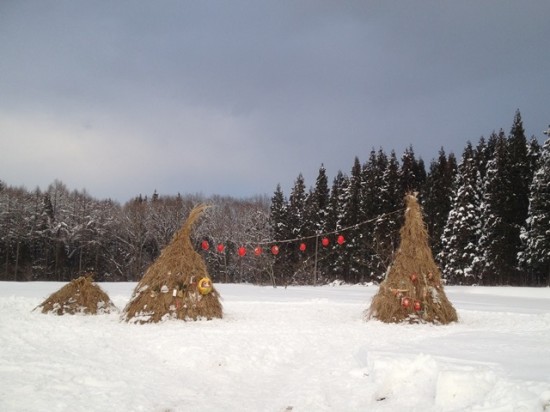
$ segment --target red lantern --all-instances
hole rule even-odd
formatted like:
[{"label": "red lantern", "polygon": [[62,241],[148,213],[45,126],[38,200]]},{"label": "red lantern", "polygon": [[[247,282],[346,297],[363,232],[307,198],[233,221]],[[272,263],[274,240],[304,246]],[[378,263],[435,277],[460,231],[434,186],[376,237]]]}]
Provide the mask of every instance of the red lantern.
[{"label": "red lantern", "polygon": [[209,249],[209,244],[207,240],[203,240],[201,244],[202,249],[206,251]]},{"label": "red lantern", "polygon": [[404,297],[403,299],[402,297],[401,304],[405,309],[409,307],[410,305],[410,299],[408,297]]},{"label": "red lantern", "polygon": [[418,279],[417,275],[416,273],[412,273],[410,276],[412,282],[416,282]]},{"label": "red lantern", "polygon": [[343,235],[339,235],[337,239],[337,243],[340,245],[342,245],[345,241],[345,239]]},{"label": "red lantern", "polygon": [[420,301],[415,301],[413,305],[414,310],[416,311],[420,311],[421,309],[421,305]]},{"label": "red lantern", "polygon": [[246,248],[244,247],[239,247],[238,251],[238,255],[242,257],[246,255]]},{"label": "red lantern", "polygon": [[279,252],[279,247],[277,245],[273,245],[271,249],[271,251],[273,255],[277,255]]},{"label": "red lantern", "polygon": [[260,246],[257,246],[254,250],[255,255],[257,256],[261,254],[263,250],[262,249]]},{"label": "red lantern", "polygon": [[329,239],[326,237],[325,236],[322,240],[322,244],[325,248],[326,247],[329,245]]},{"label": "red lantern", "polygon": [[299,246],[299,250],[302,252],[304,252],[306,249],[306,245],[305,243],[301,243]]},{"label": "red lantern", "polygon": [[222,244],[218,244],[217,247],[217,251],[220,252],[220,253],[224,251],[224,245]]}]

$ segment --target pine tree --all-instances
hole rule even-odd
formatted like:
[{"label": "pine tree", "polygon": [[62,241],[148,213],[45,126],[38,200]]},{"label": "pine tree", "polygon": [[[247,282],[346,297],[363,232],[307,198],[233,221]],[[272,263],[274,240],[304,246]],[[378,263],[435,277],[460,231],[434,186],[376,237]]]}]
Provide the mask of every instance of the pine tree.
[{"label": "pine tree", "polygon": [[[296,179],[289,198],[288,216],[289,230],[291,239],[298,239],[303,238],[308,235],[308,224],[305,219],[306,211],[306,204],[307,198],[305,181],[301,172]],[[288,243],[284,245],[287,250],[286,256],[291,268],[289,275],[292,275],[293,282],[296,274],[300,272],[301,267],[300,266],[303,262],[295,243]]]},{"label": "pine tree", "polygon": [[[281,188],[280,184],[278,184],[271,200],[269,219],[272,237],[274,241],[285,240],[291,238],[288,217],[288,203]],[[280,251],[279,255],[275,257],[275,261],[273,266],[273,270],[278,279],[278,283],[282,284],[286,284],[291,273],[291,269],[288,264],[288,257],[290,253],[286,244],[280,246]]]},{"label": "pine tree", "polygon": [[[521,283],[527,285],[538,284],[538,278],[531,269],[530,265],[527,265],[524,259],[527,246],[526,239],[526,233],[530,230],[529,225],[530,227],[530,208],[529,208],[526,220],[520,229],[520,244],[517,258],[519,276],[522,280]],[[533,189],[532,186],[535,174],[539,167],[539,162],[541,154],[541,148],[536,138],[533,135],[528,144],[527,151],[528,175],[531,182],[529,186],[529,195],[530,197],[529,202],[531,205],[531,199]]]},{"label": "pine tree", "polygon": [[[345,214],[345,209],[348,203],[347,197],[349,192],[348,188],[349,184],[349,178],[339,170],[333,181],[329,199],[329,210],[326,227],[327,231],[333,231],[337,232],[343,228],[343,218]],[[326,281],[332,281],[337,279],[344,280],[344,254],[322,250],[318,256],[320,260],[318,263],[319,267],[319,272],[323,274]]]},{"label": "pine tree", "polygon": [[423,159],[417,160],[412,146],[408,147],[402,156],[401,163],[400,175],[403,193],[414,192],[414,191],[419,192],[425,183],[426,177],[426,173]]},{"label": "pine tree", "polygon": [[478,256],[478,243],[480,235],[480,226],[481,182],[472,145],[469,141],[463,153],[454,184],[456,190],[441,239],[441,251],[438,257],[441,264],[444,277],[450,284],[472,284],[478,281],[473,268]]},{"label": "pine tree", "polygon": [[293,237],[301,237],[304,235],[303,230],[306,195],[305,186],[305,182],[302,174],[300,173],[295,181],[294,185],[289,198],[289,209],[288,207],[289,214],[288,216],[290,232]]},{"label": "pine tree", "polygon": [[525,281],[519,275],[517,268],[517,257],[521,249],[520,232],[527,218],[529,199],[529,183],[532,179],[531,161],[528,155],[528,147],[519,109],[515,115],[513,124],[508,140],[504,136],[504,132],[500,132],[496,141],[494,157],[487,165],[487,171],[484,200],[486,206],[484,220],[484,234],[481,239],[481,243],[484,253],[483,262],[484,282],[503,284],[521,284]]},{"label": "pine tree", "polygon": [[[363,165],[362,172],[362,180],[363,184],[361,194],[361,215],[360,220],[362,224],[360,228],[360,232],[362,236],[362,246],[363,254],[362,259],[365,266],[363,270],[365,280],[370,282],[376,280],[383,272],[383,270],[378,270],[375,258],[373,238],[372,234],[374,230],[375,218],[380,214],[380,205],[378,200],[379,192],[381,185],[383,172],[387,164],[387,158],[381,149],[378,155],[373,148],[370,154],[369,160]],[[378,156],[383,157],[383,159],[380,167]]]},{"label": "pine tree", "polygon": [[487,169],[488,162],[494,158],[494,154],[496,143],[498,139],[498,136],[494,131],[486,142],[485,138],[482,135],[477,146],[476,145],[475,154],[476,165],[479,172],[482,180],[485,180]]},{"label": "pine tree", "polygon": [[531,192],[526,226],[522,231],[521,237],[524,248],[518,255],[518,259],[520,268],[528,273],[531,279],[530,284],[538,286],[543,285],[550,286],[550,138],[544,144],[541,151],[539,162],[539,167],[534,174],[530,188]]},{"label": "pine tree", "polygon": [[270,218],[272,235],[274,240],[282,240],[287,238],[289,229],[288,228],[287,218],[288,212],[288,205],[280,185],[278,184],[271,200],[270,211]]},{"label": "pine tree", "polygon": [[500,131],[496,142],[494,157],[488,164],[486,178],[484,183],[483,196],[482,235],[480,239],[480,249],[484,252],[481,261],[481,282],[486,285],[503,284],[509,285],[514,280],[516,273],[516,256],[518,252],[517,240],[519,240],[519,228],[509,221],[513,203],[510,198],[515,195],[511,189],[512,185],[510,180],[508,146],[504,132]]},{"label": "pine tree", "polygon": [[539,161],[541,154],[541,147],[539,144],[537,139],[533,136],[532,136],[528,144],[527,155],[529,171],[529,177],[532,179],[535,173],[539,167]]},{"label": "pine tree", "polygon": [[437,257],[442,248],[441,243],[441,237],[451,208],[451,204],[453,193],[453,185],[457,171],[456,157],[452,153],[447,157],[443,148],[441,147],[437,161],[432,161],[421,198],[423,199],[423,207],[426,218],[425,219],[434,255]]},{"label": "pine tree", "polygon": [[532,180],[532,173],[528,151],[528,146],[519,110],[515,114],[514,122],[507,142],[508,167],[507,170],[509,174],[510,188],[513,194],[509,198],[510,202],[510,206],[508,219],[510,224],[514,226],[517,232],[515,245],[519,248],[519,230],[526,220],[527,216],[529,201],[529,186]]},{"label": "pine tree", "polygon": [[375,223],[373,231],[373,240],[375,251],[375,259],[379,268],[383,269],[385,273],[388,268],[399,243],[399,230],[403,221],[403,215],[394,213],[403,208],[404,195],[399,172],[399,164],[395,152],[392,150],[382,177],[382,181],[379,190],[380,213],[379,218]]},{"label": "pine tree", "polygon": [[328,185],[328,180],[325,167],[321,165],[311,197],[311,209],[309,213],[312,222],[313,229],[320,232],[325,231],[327,220],[330,193]]},{"label": "pine tree", "polygon": [[[344,248],[339,248],[337,253],[341,253],[344,261],[344,280],[349,283],[357,283],[363,280],[363,269],[364,263],[362,260],[363,253],[362,242],[362,233],[360,228],[354,226],[358,224],[361,216],[362,182],[362,167],[358,158],[356,156],[351,172],[347,189],[347,194],[345,194],[346,203],[342,220],[342,226],[350,229],[346,230],[346,236],[347,240]],[[337,246],[333,245],[333,248]]]}]

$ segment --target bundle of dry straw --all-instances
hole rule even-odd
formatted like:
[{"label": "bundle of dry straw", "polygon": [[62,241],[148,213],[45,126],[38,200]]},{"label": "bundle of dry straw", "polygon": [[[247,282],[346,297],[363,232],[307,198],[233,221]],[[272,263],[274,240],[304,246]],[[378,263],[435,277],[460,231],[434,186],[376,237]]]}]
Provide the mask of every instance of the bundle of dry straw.
[{"label": "bundle of dry straw", "polygon": [[172,319],[190,320],[220,318],[223,316],[219,293],[212,286],[210,290],[200,289],[199,284],[203,279],[209,282],[209,277],[204,260],[194,249],[190,238],[192,227],[208,206],[201,205],[194,208],[180,230],[176,232],[172,240],[162,251],[156,261],[152,263],[136,287],[130,300],[123,312],[122,319],[128,322],[139,323],[155,323],[163,320]]},{"label": "bundle of dry straw", "polygon": [[422,216],[420,207],[414,194],[406,194],[406,204],[405,221],[400,233],[400,246],[384,280],[381,284],[378,292],[373,298],[370,307],[366,313],[367,319],[374,318],[387,323],[396,323],[403,322],[420,323],[429,322],[439,324],[446,324],[457,321],[457,313],[445,294],[441,280],[441,273],[434,260],[428,241],[428,234]]},{"label": "bundle of dry straw", "polygon": [[93,283],[91,273],[80,277],[72,281],[48,297],[43,303],[38,306],[42,308],[42,313],[50,313],[59,315],[70,314],[91,314],[93,315],[107,313],[118,310],[109,297],[97,284]]}]

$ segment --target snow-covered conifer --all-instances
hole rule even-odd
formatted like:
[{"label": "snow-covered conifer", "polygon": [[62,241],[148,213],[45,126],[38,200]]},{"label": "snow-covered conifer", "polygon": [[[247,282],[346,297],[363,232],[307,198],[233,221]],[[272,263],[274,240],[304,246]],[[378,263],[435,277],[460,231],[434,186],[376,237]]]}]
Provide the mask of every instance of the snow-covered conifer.
[{"label": "snow-covered conifer", "polygon": [[438,258],[441,263],[444,278],[449,282],[455,284],[472,284],[478,281],[473,270],[473,266],[478,256],[478,242],[480,235],[480,203],[481,182],[479,171],[476,166],[474,150],[469,141],[462,156],[454,184],[456,192],[452,200],[452,205],[441,239],[441,251]]},{"label": "snow-covered conifer", "polygon": [[531,276],[531,280],[530,284],[550,286],[550,138],[544,144],[541,151],[539,162],[539,167],[534,174],[532,182],[530,187],[531,191],[529,202],[528,216],[526,222],[526,226],[522,231],[521,237],[523,246],[523,251],[519,253],[518,257],[520,269],[525,271]]}]

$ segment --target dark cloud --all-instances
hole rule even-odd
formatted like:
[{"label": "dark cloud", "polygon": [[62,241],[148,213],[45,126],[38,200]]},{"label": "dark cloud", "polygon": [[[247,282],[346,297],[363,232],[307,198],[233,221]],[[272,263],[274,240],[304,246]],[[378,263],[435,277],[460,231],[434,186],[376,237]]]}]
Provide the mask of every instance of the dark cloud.
[{"label": "dark cloud", "polygon": [[279,181],[287,192],[300,171],[312,185],[322,162],[333,177],[339,169],[348,172],[355,156],[365,161],[372,148],[395,149],[399,156],[409,144],[428,163],[442,147],[459,155],[466,143],[501,127],[509,131],[515,110],[520,108],[528,134],[541,135],[540,130],[548,125],[550,50],[545,43],[550,36],[550,4],[546,0],[518,2],[490,0],[486,1],[443,2],[437,1],[405,2],[370,1],[352,2],[307,1],[255,2],[35,1],[23,2],[7,1],[0,3],[0,140],[6,160],[0,164],[0,178],[11,184],[44,187],[56,178],[75,188],[85,187],[93,196],[125,199],[157,189],[160,193],[196,192],[245,196],[272,192]]}]

